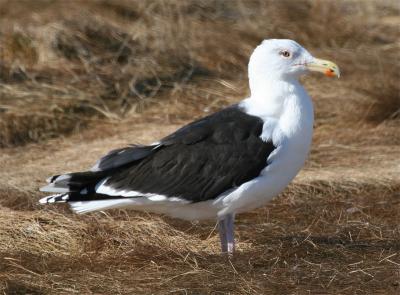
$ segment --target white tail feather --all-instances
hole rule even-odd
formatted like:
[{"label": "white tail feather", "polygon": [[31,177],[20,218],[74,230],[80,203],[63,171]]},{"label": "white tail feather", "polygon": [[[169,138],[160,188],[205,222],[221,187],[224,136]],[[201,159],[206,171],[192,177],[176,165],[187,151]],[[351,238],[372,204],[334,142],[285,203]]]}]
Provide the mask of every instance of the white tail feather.
[{"label": "white tail feather", "polygon": [[39,190],[42,192],[59,193],[65,193],[69,192],[69,189],[66,187],[58,187],[53,183],[51,183],[45,186],[40,188]]},{"label": "white tail feather", "polygon": [[71,208],[75,213],[82,214],[95,211],[107,210],[108,209],[122,208],[130,206],[133,206],[138,203],[133,199],[110,199],[108,200],[83,201],[79,201],[69,202]]}]

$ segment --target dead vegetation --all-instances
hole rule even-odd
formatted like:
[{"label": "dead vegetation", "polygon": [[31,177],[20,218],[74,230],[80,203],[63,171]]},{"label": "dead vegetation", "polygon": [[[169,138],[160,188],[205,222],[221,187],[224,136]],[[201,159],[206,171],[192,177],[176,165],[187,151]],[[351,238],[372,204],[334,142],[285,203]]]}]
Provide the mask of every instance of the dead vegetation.
[{"label": "dead vegetation", "polygon": [[[1,227],[2,244],[0,248],[2,263],[0,271],[4,280],[4,292],[9,295],[24,290],[30,294],[79,293],[115,294],[115,289],[122,294],[163,294],[167,292],[198,294],[218,292],[222,294],[274,294],[301,293],[308,289],[313,294],[337,294],[338,290],[345,294],[395,294],[399,287],[399,230],[393,230],[393,217],[399,214],[398,187],[387,187],[380,185],[365,185],[350,182],[345,186],[339,183],[318,182],[294,186],[284,195],[264,208],[242,215],[237,225],[240,251],[231,261],[218,255],[218,239],[211,223],[193,224],[142,214],[117,211],[78,217],[66,212],[42,210],[27,215],[20,211],[2,210],[1,220],[12,217],[15,223],[11,228],[5,222]],[[365,200],[365,193],[372,197]]]},{"label": "dead vegetation", "polygon": [[[5,294],[354,294],[397,294],[400,289],[400,208],[399,197],[400,121],[399,4],[395,1],[279,1],[209,0],[195,1],[77,0],[73,1],[53,0],[0,0],[0,290]],[[264,38],[289,38],[297,40],[317,56],[334,60],[341,67],[342,79],[335,81],[312,75],[303,81],[314,100],[317,118],[313,149],[307,167],[284,194],[263,208],[238,216],[239,252],[232,260],[220,256],[213,222],[192,224],[157,216],[121,210],[75,217],[65,206],[42,208],[36,204],[40,194],[37,189],[50,174],[85,169],[107,150],[131,143],[150,142],[167,134],[186,122],[239,100],[248,94],[246,68],[250,51]]]},{"label": "dead vegetation", "polygon": [[[26,1],[13,1],[1,0],[1,21],[0,40],[1,121],[0,146],[12,146],[64,134],[88,125],[94,119],[120,119],[152,103],[154,97],[166,92],[166,97],[180,89],[197,85],[199,80],[209,79],[208,88],[218,87],[211,82],[219,78],[234,84],[246,85],[246,63],[251,50],[264,38],[294,38],[315,53],[332,56],[341,66],[348,85],[361,84],[366,102],[354,106],[363,108],[365,115],[361,120],[380,122],[397,116],[400,98],[397,85],[399,72],[398,55],[398,29],[380,20],[398,14],[398,7],[389,1],[384,3],[372,2],[365,3],[344,1],[330,3],[306,1],[157,1],[151,4],[138,1],[37,1],[34,5]],[[241,90],[240,95],[244,95],[247,91],[245,86]],[[30,105],[22,109],[20,105]],[[33,106],[35,117],[31,111]]]}]

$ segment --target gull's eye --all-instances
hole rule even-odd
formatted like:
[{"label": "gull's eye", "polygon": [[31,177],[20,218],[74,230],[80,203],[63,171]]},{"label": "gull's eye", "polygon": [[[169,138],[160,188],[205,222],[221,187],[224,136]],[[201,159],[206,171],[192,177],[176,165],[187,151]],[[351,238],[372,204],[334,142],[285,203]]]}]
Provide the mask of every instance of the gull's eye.
[{"label": "gull's eye", "polygon": [[283,50],[279,52],[280,55],[285,58],[289,58],[291,57],[291,53],[290,52],[286,50]]}]

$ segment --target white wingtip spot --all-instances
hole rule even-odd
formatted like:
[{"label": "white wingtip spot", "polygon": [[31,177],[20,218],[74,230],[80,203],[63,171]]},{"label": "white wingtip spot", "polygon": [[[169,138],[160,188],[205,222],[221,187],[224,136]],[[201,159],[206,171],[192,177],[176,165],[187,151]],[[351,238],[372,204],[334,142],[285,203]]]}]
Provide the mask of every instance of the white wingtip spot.
[{"label": "white wingtip spot", "polygon": [[48,198],[50,197],[45,197],[39,200],[40,205],[41,204],[47,204],[48,202]]},{"label": "white wingtip spot", "polygon": [[[69,199],[69,195],[67,194],[54,194],[56,195],[51,195],[40,199],[39,202],[41,204],[47,204],[59,202],[65,202]],[[56,202],[57,197],[58,198],[61,197],[61,201],[59,198]]]}]

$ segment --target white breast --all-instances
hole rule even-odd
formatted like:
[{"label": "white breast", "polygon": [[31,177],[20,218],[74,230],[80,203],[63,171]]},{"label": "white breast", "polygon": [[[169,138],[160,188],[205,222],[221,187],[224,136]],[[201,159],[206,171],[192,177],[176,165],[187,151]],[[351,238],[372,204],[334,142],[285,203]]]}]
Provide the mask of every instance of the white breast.
[{"label": "white breast", "polygon": [[[311,100],[302,86],[298,84],[295,89],[290,89],[285,99],[281,108],[282,111],[278,117],[272,117],[266,116],[263,118],[264,122],[263,132],[261,136],[264,140],[272,140],[277,149],[267,158],[268,166],[261,171],[260,176],[242,185],[230,194],[216,201],[221,203],[221,209],[218,213],[219,217],[232,212],[244,212],[262,206],[282,191],[297,174],[304,164],[309,152],[311,144],[313,128],[313,106]],[[259,106],[256,110],[260,112]]]}]

